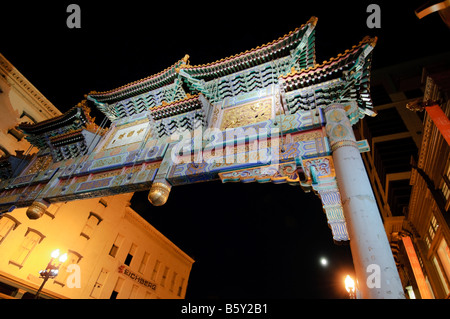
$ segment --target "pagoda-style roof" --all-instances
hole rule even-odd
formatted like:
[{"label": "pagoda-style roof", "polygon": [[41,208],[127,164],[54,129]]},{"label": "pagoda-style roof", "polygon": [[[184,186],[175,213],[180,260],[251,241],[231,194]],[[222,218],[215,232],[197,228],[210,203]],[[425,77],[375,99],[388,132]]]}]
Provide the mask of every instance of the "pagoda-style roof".
[{"label": "pagoda-style roof", "polygon": [[33,156],[31,155],[24,155],[22,151],[16,151],[16,155],[10,155],[0,158],[0,181],[6,180],[10,178],[18,176],[21,172],[29,163]]},{"label": "pagoda-style roof", "polygon": [[179,68],[188,63],[189,56],[185,55],[183,58],[164,70],[154,75],[149,76],[143,79],[130,83],[109,91],[99,92],[94,91],[88,94],[90,97],[98,102],[108,103],[112,103],[147,92],[151,91],[174,82],[174,80],[178,75],[176,71]]},{"label": "pagoda-style roof", "polygon": [[[314,37],[310,37],[305,40],[305,35],[310,34],[313,30],[317,22],[317,17],[312,17],[307,23],[294,30],[274,41],[258,47],[211,63],[194,66],[189,65],[188,55],[171,66],[156,74],[109,91],[99,92],[94,91],[88,94],[88,99],[95,101],[98,107],[102,103],[106,103],[110,104],[154,90],[173,83],[178,76],[179,70],[182,69],[195,79],[210,79],[232,73],[290,55],[292,51],[304,40],[307,49],[301,52],[298,57],[301,69],[315,64]],[[101,111],[108,114],[108,110],[102,107]]]},{"label": "pagoda-style roof", "polygon": [[67,133],[50,137],[50,141],[54,146],[58,146],[68,144],[82,140],[82,133],[83,129],[80,128]]},{"label": "pagoda-style roof", "polygon": [[77,105],[61,115],[35,124],[25,123],[18,124],[18,128],[26,134],[26,139],[33,145],[41,149],[45,149],[55,142],[66,144],[70,144],[79,139],[74,137],[81,135],[79,133],[83,130],[91,131],[101,135],[104,133],[94,122],[95,118],[90,117],[90,110],[86,105],[86,99]]},{"label": "pagoda-style roof", "polygon": [[[338,89],[344,97],[357,100],[359,105],[363,110],[369,108],[373,107],[370,95],[370,71],[372,50],[376,43],[377,38],[365,37],[360,43],[336,57],[324,62],[300,71],[293,69],[291,73],[280,77],[283,83],[284,92],[288,92],[308,87],[331,80],[340,79],[345,80],[347,87],[343,87],[345,83],[337,84],[336,87],[341,86]],[[326,95],[327,88],[322,88],[318,90],[319,95],[316,95],[316,104],[321,104],[317,99],[321,99],[321,95]]]},{"label": "pagoda-style roof", "polygon": [[173,116],[179,114],[188,112],[193,110],[202,108],[202,103],[200,99],[201,94],[193,95],[188,94],[186,98],[172,102],[173,103],[168,103],[162,102],[164,103],[160,105],[149,109],[151,115],[154,120],[158,120],[162,118]]},{"label": "pagoda-style roof", "polygon": [[212,111],[212,107],[208,100],[201,94],[192,95],[188,94],[185,98],[169,103],[164,102],[160,105],[149,109],[149,118],[151,118],[151,128],[154,136],[162,137],[165,135],[169,136],[180,127],[190,129],[194,129],[200,125],[208,126],[210,115]]},{"label": "pagoda-style roof", "polygon": [[73,107],[62,115],[46,120],[40,122],[35,124],[29,123],[22,123],[18,125],[18,128],[26,134],[30,136],[33,135],[38,135],[42,134],[67,127],[80,127],[90,121],[90,117],[88,117],[82,108],[77,107]]},{"label": "pagoda-style roof", "polygon": [[305,68],[310,65],[315,63],[314,39],[304,39],[307,32],[311,32],[317,24],[317,17],[312,17],[307,23],[272,42],[266,44],[255,48],[211,63],[200,65],[183,65],[182,68],[191,76],[197,79],[202,79],[209,80],[218,77],[223,76],[265,63],[270,61],[290,55],[292,50],[296,48],[303,40],[307,46],[301,62]]}]

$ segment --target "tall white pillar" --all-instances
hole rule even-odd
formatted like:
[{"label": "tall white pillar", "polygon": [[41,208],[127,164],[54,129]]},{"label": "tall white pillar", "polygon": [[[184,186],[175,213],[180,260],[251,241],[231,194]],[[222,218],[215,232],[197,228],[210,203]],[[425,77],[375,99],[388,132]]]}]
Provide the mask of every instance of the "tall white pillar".
[{"label": "tall white pillar", "polygon": [[344,214],[350,239],[350,244],[357,282],[362,298],[367,299],[405,299],[402,286],[373,192],[359,151],[356,142],[351,125],[343,105],[333,104],[325,109],[327,135],[330,142],[338,187],[339,187]]}]

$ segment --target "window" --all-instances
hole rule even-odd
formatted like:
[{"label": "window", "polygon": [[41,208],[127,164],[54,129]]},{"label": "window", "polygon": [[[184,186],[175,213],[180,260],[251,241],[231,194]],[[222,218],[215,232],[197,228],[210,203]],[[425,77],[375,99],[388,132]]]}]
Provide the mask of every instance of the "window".
[{"label": "window", "polygon": [[138,271],[142,274],[144,274],[146,268],[150,255],[149,253],[145,252],[140,264],[139,269]]},{"label": "window", "polygon": [[167,276],[169,269],[169,267],[165,266],[163,274],[161,280],[161,286],[164,287],[165,285],[165,281],[166,283]]},{"label": "window", "polygon": [[430,220],[430,225],[428,231],[431,241],[433,240],[439,225],[438,226],[437,221],[434,215],[433,214]]},{"label": "window", "polygon": [[152,273],[151,280],[155,281],[156,277],[160,267],[160,263],[161,264],[159,260],[156,260],[154,268]]},{"label": "window", "polygon": [[444,196],[444,199],[445,197],[446,201],[448,201],[450,197],[450,188],[449,188],[447,183],[443,180],[442,183],[441,187],[441,191]]},{"label": "window", "polygon": [[110,299],[117,299],[117,297],[123,285],[124,279],[120,277],[118,277],[116,284],[111,294]]},{"label": "window", "polygon": [[170,291],[174,291],[173,290],[175,283],[177,275],[177,274],[174,270],[172,277],[170,287]]},{"label": "window", "polygon": [[425,275],[425,279],[429,290],[430,291],[433,298],[434,299],[436,299],[436,297],[435,297],[433,289],[430,282],[428,278],[429,277]]},{"label": "window", "polygon": [[99,298],[103,287],[105,282],[107,278],[109,273],[108,270],[107,270],[103,268],[101,270],[92,290],[90,296],[94,298]]},{"label": "window", "polygon": [[113,257],[116,257],[116,255],[121,244],[123,240],[123,236],[119,234],[118,234],[110,250],[109,255]]},{"label": "window", "polygon": [[436,257],[434,256],[432,259],[433,262],[437,271],[443,287],[447,296],[450,292],[450,289],[445,277],[441,268],[441,266],[438,261]]},{"label": "window", "polygon": [[20,123],[25,123],[36,124],[37,122],[33,117],[26,112],[24,111],[22,111],[22,113],[20,117],[21,121]]},{"label": "window", "polygon": [[116,244],[113,244],[110,250],[109,255],[113,257],[115,257],[119,248]]},{"label": "window", "polygon": [[447,167],[442,177],[443,177],[439,188],[446,201],[448,202],[450,198],[450,162],[448,162],[447,165]]},{"label": "window", "polygon": [[97,226],[99,225],[102,220],[102,218],[98,215],[92,212],[90,212],[88,219],[80,234],[80,236],[82,236],[88,239],[88,240],[91,238],[96,227]]},{"label": "window", "polygon": [[10,232],[11,230],[15,230],[20,224],[20,222],[18,221],[13,217],[7,214],[4,214],[0,219],[0,245]]},{"label": "window", "polygon": [[17,251],[13,255],[9,263],[17,266],[21,268],[33,250],[45,237],[44,235],[34,229],[28,228],[27,232],[25,233],[25,237],[21,245]]},{"label": "window", "polygon": [[426,235],[425,240],[426,244],[428,249],[430,249],[431,245],[431,242],[429,237],[427,236]]},{"label": "window", "polygon": [[130,266],[130,264],[132,260],[136,250],[137,246],[134,244],[132,244],[130,248],[129,253],[128,253],[124,263],[128,266]]},{"label": "window", "polygon": [[137,298],[137,294],[139,289],[139,286],[135,285],[133,285],[128,299],[135,299]]},{"label": "window", "polygon": [[25,135],[25,134],[15,128],[12,128],[8,130],[8,134],[12,135],[17,141],[21,141],[22,139]]},{"label": "window", "polygon": [[50,218],[54,219],[60,208],[63,207],[63,203],[58,203],[54,204],[51,204],[45,212],[45,214],[49,216]]},{"label": "window", "polygon": [[108,205],[105,199],[101,198],[99,201],[99,203],[105,207],[105,209]]},{"label": "window", "polygon": [[178,291],[177,296],[181,297],[182,292],[183,288],[183,283],[184,285],[185,278],[182,277],[181,280],[179,287],[178,286]]},{"label": "window", "polygon": [[450,281],[450,250],[445,239],[442,239],[438,247],[437,252],[439,259],[440,263],[442,266],[443,272],[446,274],[447,286]]}]

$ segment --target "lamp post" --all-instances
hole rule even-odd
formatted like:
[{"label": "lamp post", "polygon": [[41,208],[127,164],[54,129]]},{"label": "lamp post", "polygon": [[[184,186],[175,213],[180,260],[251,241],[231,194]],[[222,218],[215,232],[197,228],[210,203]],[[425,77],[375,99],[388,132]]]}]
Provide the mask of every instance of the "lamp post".
[{"label": "lamp post", "polygon": [[356,295],[355,284],[354,280],[348,275],[347,276],[345,279],[345,287],[347,291],[349,294],[350,299],[356,299]]},{"label": "lamp post", "polygon": [[58,274],[59,269],[62,263],[64,263],[67,259],[67,255],[65,252],[64,254],[60,256],[60,252],[58,248],[51,253],[51,258],[45,270],[43,270],[39,271],[40,277],[44,279],[34,298],[34,299],[38,299],[38,297],[45,284],[49,278],[55,278]]}]

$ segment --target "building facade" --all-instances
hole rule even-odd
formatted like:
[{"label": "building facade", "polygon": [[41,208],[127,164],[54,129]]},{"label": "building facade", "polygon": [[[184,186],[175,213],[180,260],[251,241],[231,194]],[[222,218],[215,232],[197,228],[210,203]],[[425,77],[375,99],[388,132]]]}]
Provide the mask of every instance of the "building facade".
[{"label": "building facade", "polygon": [[[419,244],[424,240],[431,243],[431,238],[427,235],[428,227],[424,233],[423,224],[411,216],[419,214],[436,228],[437,222],[431,218],[431,211],[417,213],[419,202],[422,210],[430,207],[430,193],[424,189],[426,185],[417,181],[418,174],[415,168],[419,158],[428,158],[436,189],[446,187],[441,174],[445,168],[441,165],[448,153],[444,144],[439,140],[437,128],[430,136],[430,130],[433,125],[425,112],[412,112],[406,107],[421,99],[430,99],[426,95],[430,90],[425,91],[427,78],[423,72],[424,67],[448,60],[450,55],[448,53],[399,64],[395,66],[373,71],[372,84],[372,95],[377,113],[376,118],[363,118],[355,132],[359,138],[368,140],[370,151],[362,154],[377,202],[405,292],[411,298],[443,298],[447,296],[439,287],[445,285],[445,277],[431,274],[444,274],[444,270],[432,271],[431,263],[438,264],[427,249],[420,251],[419,247],[432,246]],[[417,231],[422,228],[422,235]],[[436,87],[432,90],[438,91]],[[425,268],[426,263],[429,267]]]},{"label": "building facade", "polygon": [[[0,102],[2,114],[0,118],[0,156],[11,155],[15,155],[16,149],[23,153],[27,151],[31,146],[26,140],[23,133],[16,129],[17,124],[24,122],[35,123],[63,114],[57,108],[12,65],[4,56],[0,54]],[[29,150],[30,154],[38,152],[36,147]]]},{"label": "building facade", "polygon": [[[185,297],[190,271],[194,261],[129,207],[132,193],[51,204],[39,220],[31,220],[26,215],[26,208],[20,208],[0,216],[0,298],[33,298],[43,281],[38,274],[49,264],[51,252],[58,248],[62,254],[66,253],[68,258],[60,267],[58,275],[47,282],[40,293],[40,298],[61,298],[112,299],[137,298],[150,299],[169,298],[177,299]],[[41,123],[62,114],[29,81],[0,54],[1,75],[0,82],[0,106],[5,115],[1,118],[0,143],[2,154],[1,173],[9,175],[14,165],[10,158],[31,159],[37,151],[16,127],[20,122]]]},{"label": "building facade", "polygon": [[0,261],[0,274],[2,293],[26,298],[33,297],[43,280],[39,277],[39,271],[45,269],[53,250],[59,249],[61,253],[67,253],[68,259],[60,268],[58,276],[47,282],[40,294],[43,298],[111,299],[173,299],[184,298],[193,260],[184,253],[128,206],[133,193],[92,199],[50,205],[42,219],[30,222],[25,213],[26,209],[19,209],[13,214],[5,214],[0,220],[0,253],[2,257]]},{"label": "building facade", "polygon": [[[449,219],[450,195],[450,150],[447,130],[450,125],[448,118],[450,114],[450,103],[449,99],[450,87],[449,83],[450,75],[450,66],[447,62],[443,63],[437,63],[424,68],[423,78],[425,86],[423,102],[408,106],[415,111],[422,111],[424,115],[423,128],[424,133],[418,157],[412,161],[412,169],[411,179],[412,191],[404,228],[411,236],[411,245],[415,250],[418,262],[409,260],[415,274],[420,274],[418,282],[420,293],[431,298],[450,298],[450,250],[448,244],[450,240]],[[424,278],[425,284],[421,286],[420,277]]]}]

